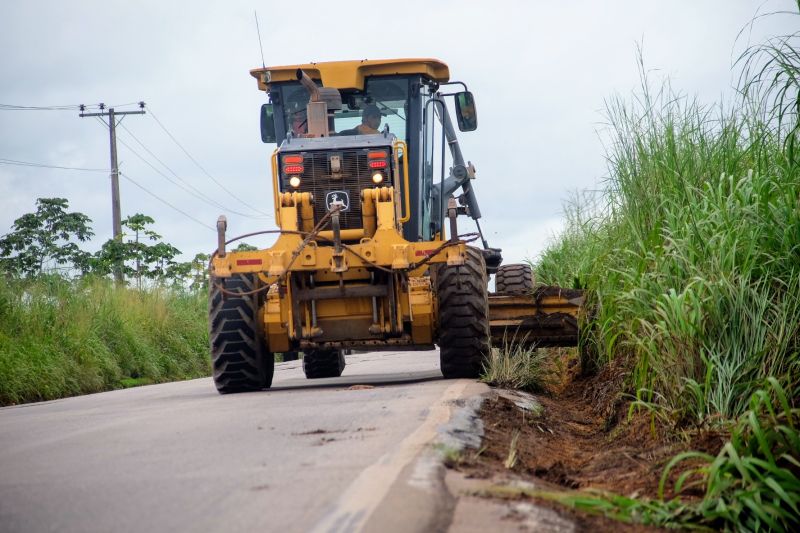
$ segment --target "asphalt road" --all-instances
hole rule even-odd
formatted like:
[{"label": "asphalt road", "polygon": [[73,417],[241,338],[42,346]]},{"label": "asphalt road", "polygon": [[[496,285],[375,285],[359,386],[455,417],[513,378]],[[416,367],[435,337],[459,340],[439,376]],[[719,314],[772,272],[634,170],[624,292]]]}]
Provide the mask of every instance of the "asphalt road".
[{"label": "asphalt road", "polygon": [[273,388],[263,392],[220,396],[209,379],[150,386],[0,409],[0,532],[72,531],[78,532],[137,531],[410,531],[446,527],[447,513],[452,504],[441,485],[441,471],[429,452],[440,428],[451,418],[458,400],[484,392],[484,387],[468,380],[443,380],[438,370],[438,352],[361,353],[350,356],[342,378],[308,381],[296,361],[277,365]]}]

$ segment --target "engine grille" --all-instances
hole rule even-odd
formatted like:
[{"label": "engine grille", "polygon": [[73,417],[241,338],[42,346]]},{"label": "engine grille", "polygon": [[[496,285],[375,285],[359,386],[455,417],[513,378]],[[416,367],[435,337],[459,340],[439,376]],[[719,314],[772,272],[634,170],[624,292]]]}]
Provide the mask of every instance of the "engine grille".
[{"label": "engine grille", "polygon": [[[329,193],[345,192],[349,198],[348,209],[340,213],[340,228],[345,229],[357,229],[362,227],[362,218],[360,196],[360,190],[374,186],[371,177],[374,171],[368,167],[367,149],[332,151],[304,152],[304,171],[301,175],[301,183],[299,188],[293,190],[312,193],[314,200],[314,212],[315,224],[328,213],[327,200]],[[341,166],[341,178],[334,178],[331,170],[330,159],[331,154],[340,156]],[[384,168],[384,181],[380,186],[392,186],[391,170]],[[283,190],[288,190],[285,185]]]}]

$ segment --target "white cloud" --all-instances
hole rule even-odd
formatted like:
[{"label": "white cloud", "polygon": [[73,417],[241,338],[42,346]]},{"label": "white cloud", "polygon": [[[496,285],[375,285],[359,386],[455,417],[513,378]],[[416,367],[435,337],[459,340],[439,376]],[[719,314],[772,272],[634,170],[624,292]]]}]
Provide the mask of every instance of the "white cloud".
[{"label": "white cloud", "polygon": [[[257,109],[264,100],[248,70],[261,64],[252,11],[258,8],[267,64],[344,59],[419,56],[438,57],[449,63],[453,78],[467,81],[477,98],[481,129],[461,137],[465,156],[476,164],[480,175],[475,185],[484,215],[482,224],[492,245],[504,247],[509,262],[537,255],[550,231],[558,228],[561,202],[572,190],[594,186],[607,170],[595,131],[601,121],[604,99],[615,93],[627,94],[637,87],[636,42],[643,42],[646,65],[672,77],[677,88],[711,102],[729,91],[732,81],[730,65],[747,41],[734,42],[740,30],[758,9],[761,2],[706,1],[520,2],[407,1],[403,5],[375,2],[367,9],[346,9],[324,1],[270,2],[147,2],[34,0],[4,3],[0,26],[0,57],[0,103],[34,105],[146,102],[174,136],[228,189],[267,212],[272,212],[269,150],[258,138]],[[68,166],[103,168],[108,166],[108,131],[72,112],[0,112],[0,157]],[[37,197],[63,196],[94,220],[98,243],[110,234],[109,178],[102,174],[0,166],[0,233],[5,232],[15,218],[32,209]],[[158,231],[189,256],[214,247],[214,233],[158,202],[123,180],[121,185],[123,214],[143,212],[156,218]],[[151,116],[125,118],[124,124],[176,173],[226,207],[248,211],[204,175],[165,134]],[[122,170],[153,192],[212,227],[221,209],[207,205],[164,179],[120,145]],[[795,19],[778,17],[761,20],[750,39],[792,31]],[[241,232],[270,228],[267,222],[230,215],[232,231]],[[769,1],[761,10],[793,9],[790,0]],[[119,137],[143,153],[122,129]]]}]

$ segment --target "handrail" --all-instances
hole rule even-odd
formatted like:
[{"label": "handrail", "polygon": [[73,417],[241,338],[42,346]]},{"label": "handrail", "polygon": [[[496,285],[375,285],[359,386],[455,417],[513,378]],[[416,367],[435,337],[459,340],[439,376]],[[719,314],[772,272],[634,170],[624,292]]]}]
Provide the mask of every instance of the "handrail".
[{"label": "handrail", "polygon": [[271,159],[273,183],[273,198],[276,224],[280,227],[280,207],[279,203],[278,176],[278,149],[275,149],[272,154]]},{"label": "handrail", "polygon": [[402,193],[405,210],[405,214],[398,219],[398,223],[404,223],[410,220],[411,213],[410,210],[410,189],[408,167],[408,151],[406,143],[403,141],[398,139],[393,142],[393,155],[396,172],[399,167],[399,163],[398,148],[402,148],[404,157],[403,172],[403,182],[405,189]]}]

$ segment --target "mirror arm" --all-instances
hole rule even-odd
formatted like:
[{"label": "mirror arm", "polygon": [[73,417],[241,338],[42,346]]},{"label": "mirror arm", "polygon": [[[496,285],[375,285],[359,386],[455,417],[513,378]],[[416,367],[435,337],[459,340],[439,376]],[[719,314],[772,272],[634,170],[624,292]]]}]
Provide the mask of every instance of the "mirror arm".
[{"label": "mirror arm", "polygon": [[[466,204],[470,210],[470,217],[476,220],[482,217],[481,212],[473,189],[469,185],[470,177],[460,180],[453,176],[451,171],[451,175],[444,181],[445,195],[452,194],[460,185],[464,191],[464,199]],[[454,166],[460,165],[466,167],[462,152],[446,105],[440,99],[441,120],[444,128],[446,140],[450,150]]]},{"label": "mirror arm", "polygon": [[[469,90],[467,86],[464,82],[453,80],[455,81],[453,81],[446,82],[438,84],[441,86],[452,85],[461,85],[464,89],[464,91],[469,91]],[[440,96],[449,96],[454,95],[459,93],[442,93],[444,94],[440,94]]]}]

